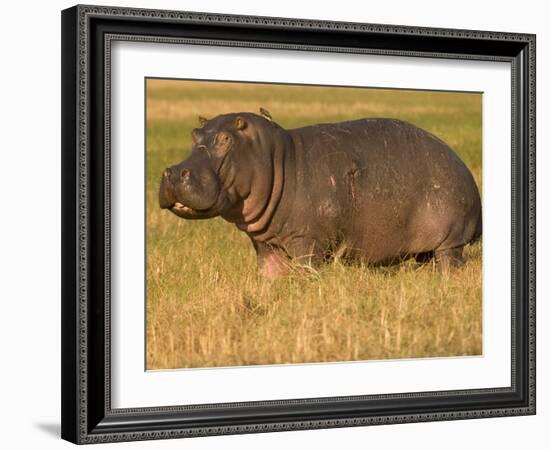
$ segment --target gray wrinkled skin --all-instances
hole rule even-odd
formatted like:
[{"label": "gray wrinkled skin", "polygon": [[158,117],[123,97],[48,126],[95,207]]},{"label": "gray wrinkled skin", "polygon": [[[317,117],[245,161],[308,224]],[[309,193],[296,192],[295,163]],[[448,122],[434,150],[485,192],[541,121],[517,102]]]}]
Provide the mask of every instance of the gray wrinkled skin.
[{"label": "gray wrinkled skin", "polygon": [[249,113],[234,113],[201,120],[203,127],[193,130],[193,151],[188,159],[165,170],[161,180],[159,199],[160,206],[185,219],[197,219],[221,216],[249,235],[257,253],[260,272],[271,278],[283,274],[289,260],[316,266],[337,256],[344,261],[364,261],[370,264],[389,264],[411,256],[421,260],[434,256],[440,267],[445,268],[462,263],[463,246],[481,237],[481,205],[479,193],[470,171],[454,152],[437,137],[409,123],[392,119],[364,119],[285,130],[267,117]]}]

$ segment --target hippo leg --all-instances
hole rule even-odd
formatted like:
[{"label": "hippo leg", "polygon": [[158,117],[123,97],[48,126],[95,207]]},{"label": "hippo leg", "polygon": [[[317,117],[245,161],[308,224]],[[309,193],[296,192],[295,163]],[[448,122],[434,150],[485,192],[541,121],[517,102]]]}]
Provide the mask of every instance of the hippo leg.
[{"label": "hippo leg", "polygon": [[458,267],[464,263],[462,252],[463,254],[463,245],[454,248],[439,250],[441,249],[435,249],[434,254],[435,260],[438,267],[441,271],[445,271],[453,267]]},{"label": "hippo leg", "polygon": [[259,274],[267,279],[274,279],[286,275],[288,272],[289,261],[287,255],[280,249],[261,243],[253,242],[257,253],[257,261]]}]

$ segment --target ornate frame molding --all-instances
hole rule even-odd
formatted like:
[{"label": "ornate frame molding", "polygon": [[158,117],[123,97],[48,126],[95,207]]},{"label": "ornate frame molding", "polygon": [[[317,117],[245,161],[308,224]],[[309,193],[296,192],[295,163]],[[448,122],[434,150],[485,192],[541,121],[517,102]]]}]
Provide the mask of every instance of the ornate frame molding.
[{"label": "ornate frame molding", "polygon": [[[77,6],[63,12],[63,181],[63,246],[63,378],[71,381],[63,387],[62,433],[64,438],[79,443],[90,443],[323,428],[535,414],[535,35],[523,34],[292,19],[92,6]],[[506,61],[512,63],[513,135],[513,194],[518,198],[512,207],[513,247],[512,267],[513,275],[513,304],[512,386],[508,388],[409,394],[330,398],[157,408],[112,410],[110,400],[110,63],[110,47],[114,40],[237,46],[275,49],[376,54],[422,57]],[[209,409],[250,406],[279,408],[360,400],[365,402],[395,399],[414,403],[415,399],[453,397],[477,398],[513,394],[518,398],[503,407],[494,406],[447,410],[435,409],[410,413],[369,414],[250,423],[223,424],[208,426],[183,422],[171,427],[166,421],[174,415],[197,409],[207,414]],[[153,22],[172,27],[196,26],[205,28],[235,26],[245,29],[252,35],[259,30],[268,30],[272,36],[283,31],[326,31],[344,38],[351,33],[365,37],[365,46],[355,47],[319,43],[275,42],[257,40],[158,36],[93,29],[100,19],[110,21],[122,30],[128,21],[141,24],[144,29]],[[102,406],[90,401],[90,392],[98,392],[90,379],[90,368],[98,363],[90,358],[90,348],[96,349],[99,342],[103,343],[104,365],[101,372],[104,376]],[[91,163],[91,139],[103,144],[101,207],[105,213],[104,217],[97,217],[94,177],[96,169]],[[102,104],[105,119],[99,138],[94,137],[93,100],[97,94],[97,75],[104,69]],[[102,324],[91,318],[99,306],[92,311],[94,278],[103,272]],[[408,39],[426,38],[424,49],[384,48],[384,40],[391,38]],[[103,221],[102,261],[91,255],[94,250],[90,232],[98,229],[97,220]],[[493,54],[482,53],[479,45],[488,41],[501,43]],[[437,45],[446,40],[454,52],[442,52]],[[99,37],[103,47],[102,53],[93,41]],[[377,46],[366,46],[370,37],[376,40]]]}]

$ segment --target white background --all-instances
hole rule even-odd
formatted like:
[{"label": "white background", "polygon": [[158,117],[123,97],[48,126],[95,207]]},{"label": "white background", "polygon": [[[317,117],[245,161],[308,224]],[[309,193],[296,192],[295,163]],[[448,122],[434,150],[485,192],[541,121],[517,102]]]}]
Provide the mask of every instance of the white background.
[{"label": "white background", "polygon": [[[3,6],[1,91],[0,104],[2,131],[1,197],[2,275],[3,312],[0,333],[2,370],[0,374],[1,423],[0,442],[4,448],[68,448],[70,444],[59,441],[60,355],[60,20],[59,11],[73,3],[55,0],[50,2],[13,2]],[[548,282],[549,264],[544,258],[550,249],[547,229],[549,225],[548,202],[538,201],[538,208],[538,378],[538,416],[451,422],[203,438],[189,440],[116,444],[120,448],[281,448],[300,448],[304,446],[360,448],[389,448],[456,449],[489,447],[503,449],[524,447],[543,448],[547,443],[547,425],[550,419],[550,396],[547,384],[550,334],[547,324],[549,307],[545,300],[550,295]],[[548,46],[550,39],[544,2],[493,2],[465,1],[443,5],[438,1],[393,1],[364,3],[345,0],[335,2],[303,4],[294,1],[260,2],[249,0],[233,2],[195,0],[183,1],[142,1],[122,2],[111,0],[107,4],[218,12],[460,28],[528,32],[538,34],[538,85],[537,90],[539,199],[544,199],[550,182],[544,175],[550,164],[547,149],[550,145],[548,130],[550,92],[544,81],[550,77]]]},{"label": "white background", "polygon": [[[509,63],[338,54],[272,51],[253,49],[116,42],[112,48],[112,223],[112,339],[113,365],[112,404],[114,408],[126,408],[188,404],[411,392],[510,386],[510,291],[511,221],[510,177],[511,163],[510,103],[511,75]],[[171,78],[219,79],[387,87],[472,91],[483,92],[483,226],[484,230],[483,249],[483,357],[443,358],[322,364],[295,364],[288,366],[255,366],[213,370],[144,371],[144,284],[135,282],[143,277],[144,257],[144,222],[134,219],[145,215],[143,198],[134,194],[143,190],[143,134],[134,132],[142,129],[145,100],[142,80],[149,75]],[[335,379],[346,381],[335,386]]]}]

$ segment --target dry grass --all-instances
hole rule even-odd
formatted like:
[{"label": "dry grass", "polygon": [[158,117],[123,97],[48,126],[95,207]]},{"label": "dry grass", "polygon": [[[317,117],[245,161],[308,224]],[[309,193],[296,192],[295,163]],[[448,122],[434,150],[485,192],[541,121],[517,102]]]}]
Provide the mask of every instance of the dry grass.
[{"label": "dry grass", "polygon": [[[152,103],[148,111],[148,117],[152,120],[194,119],[199,115],[210,117],[216,116],[219,111],[238,111],[234,108],[239,107],[239,111],[249,111],[258,112],[258,102],[253,100],[234,102],[235,106],[225,100],[212,99],[201,102],[199,106],[193,99],[185,100],[161,100]],[[353,117],[387,116],[393,113],[395,108],[382,102],[366,104],[358,101],[328,105],[320,101],[308,103],[306,109],[301,101],[281,101],[275,100],[270,102],[270,110],[276,111],[285,110],[286,114],[291,115],[295,118],[307,119],[314,115],[324,114],[337,115],[349,115]],[[441,112],[445,109],[426,105],[417,105],[408,109],[409,113],[421,114]]]},{"label": "dry grass", "polygon": [[189,132],[196,124],[195,114],[212,115],[232,111],[257,110],[260,105],[268,108],[277,122],[286,127],[369,116],[390,116],[408,120],[437,134],[449,143],[469,165],[481,187],[481,99],[479,95],[399,91],[181,82],[150,80],[148,88],[147,189],[147,368],[154,369],[292,363],[468,355],[480,355],[482,339],[481,243],[469,246],[466,251],[466,265],[443,275],[430,264],[419,265],[410,260],[396,266],[381,268],[342,265],[336,262],[319,270],[298,270],[288,277],[272,282],[260,279],[256,273],[255,255],[247,237],[223,220],[185,221],[159,209],[156,200],[159,174],[164,167],[184,159],[189,149]]}]

